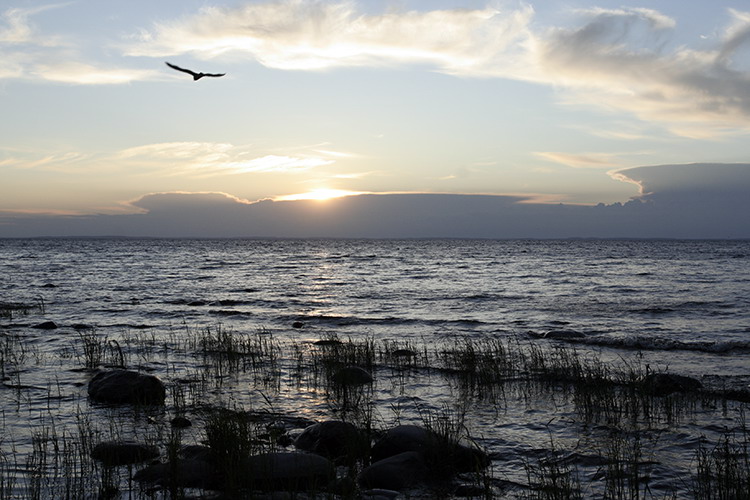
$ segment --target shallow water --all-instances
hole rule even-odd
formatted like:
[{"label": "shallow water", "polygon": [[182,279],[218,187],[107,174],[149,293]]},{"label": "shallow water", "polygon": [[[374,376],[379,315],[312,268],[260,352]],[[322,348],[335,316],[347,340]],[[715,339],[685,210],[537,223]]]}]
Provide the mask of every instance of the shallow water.
[{"label": "shallow water", "polygon": [[[205,395],[187,394],[186,398],[247,407],[268,407],[318,420],[335,416],[336,406],[313,385],[294,379],[290,348],[336,334],[340,339],[390,341],[437,350],[462,336],[473,340],[502,339],[551,347],[562,346],[612,362],[694,376],[711,388],[748,389],[750,375],[750,241],[669,241],[261,240],[0,239],[0,302],[44,303],[44,311],[0,320],[3,335],[20,338],[26,352],[18,370],[9,368],[0,397],[3,403],[4,455],[24,456],[31,444],[31,431],[52,423],[72,433],[80,413],[105,422],[119,411],[126,424],[117,432],[135,433],[161,416],[129,416],[126,410],[98,407],[87,402],[85,385],[91,374],[73,369],[82,368],[80,325],[92,326],[96,336],[116,341],[130,367],[148,368],[169,384],[200,372],[202,363],[180,342],[204,328],[269,336],[279,343],[283,359],[275,368],[277,381],[258,381],[256,375],[232,375]],[[528,468],[543,452],[580,450],[583,456],[571,460],[580,466],[583,487],[593,495],[598,491],[597,466],[585,465],[601,436],[613,432],[605,423],[582,423],[568,395],[532,394],[509,385],[504,398],[472,399],[464,407],[470,433],[493,454],[497,493],[511,495],[517,490],[504,484],[528,484]],[[716,408],[699,403],[687,421],[665,422],[644,431],[644,448],[658,457],[652,469],[652,490],[683,494],[699,436],[718,437],[724,429],[735,426],[738,405]],[[378,422],[419,421],[421,411],[442,411],[459,401],[455,384],[432,372],[395,370],[379,365],[371,397]],[[30,327],[47,319],[60,327],[49,331]],[[165,431],[151,424],[152,439],[157,442]],[[201,440],[199,429],[185,439]]]}]

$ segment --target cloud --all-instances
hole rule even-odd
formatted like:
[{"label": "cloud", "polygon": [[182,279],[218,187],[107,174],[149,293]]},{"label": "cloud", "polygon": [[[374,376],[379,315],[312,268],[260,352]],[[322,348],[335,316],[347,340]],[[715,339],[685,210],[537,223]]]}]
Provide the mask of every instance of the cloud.
[{"label": "cloud", "polygon": [[130,203],[140,213],[124,215],[47,217],[37,214],[0,213],[0,236],[120,235],[125,236],[198,237],[290,237],[405,238],[426,237],[479,238],[555,238],[578,237],[631,238],[750,238],[750,198],[750,164],[695,164],[691,165],[663,165],[619,170],[610,174],[615,178],[643,185],[643,195],[626,203],[592,206],[545,203],[525,195],[478,195],[406,193],[354,195],[324,200],[270,201],[251,202],[223,193],[152,193]]},{"label": "cloud", "polygon": [[0,14],[0,57],[3,62],[0,72],[0,79],[20,78],[70,84],[91,85],[102,85],[121,84],[159,78],[160,72],[135,69],[89,62],[81,53],[81,49],[73,39],[59,35],[40,32],[32,22],[33,17],[49,10],[67,7],[67,3],[41,5],[33,8],[10,8]]},{"label": "cloud", "polygon": [[613,10],[595,9],[584,13],[587,22],[579,27],[553,29],[547,37],[538,37],[535,49],[545,79],[567,89],[566,100],[571,103],[588,103],[607,109],[630,112],[642,120],[661,122],[678,135],[703,138],[719,135],[735,128],[750,129],[750,74],[745,70],[734,67],[732,57],[739,47],[749,43],[750,15],[730,10],[733,21],[718,46],[708,50],[699,50],[681,46],[668,51],[670,31],[677,25],[674,21],[652,10],[638,9],[623,9]]},{"label": "cloud", "polygon": [[727,164],[717,163],[694,163],[692,164],[680,164],[637,167],[616,170],[609,173],[612,178],[637,185],[643,200],[660,200],[678,198],[690,198],[695,199],[709,195],[713,196],[717,203],[738,197],[750,199],[750,164],[746,163]]},{"label": "cloud", "polygon": [[[203,177],[252,173],[298,173],[334,163],[339,155],[333,154],[326,158],[326,152],[306,153],[303,148],[294,154],[264,154],[251,145],[234,145],[229,143],[197,142],[186,141],[149,144],[128,148],[112,153],[99,153],[85,154],[71,151],[65,152],[41,153],[34,151],[20,151],[0,150],[0,166],[28,170],[37,170],[77,173],[100,169],[101,164],[106,163],[111,169],[136,174],[171,176]],[[289,148],[296,151],[301,148]]]},{"label": "cloud", "polygon": [[150,165],[152,169],[169,169],[171,175],[187,173],[187,174],[204,176],[249,173],[292,173],[309,170],[317,167],[334,163],[334,159],[322,157],[322,152],[318,155],[304,154],[295,156],[271,154],[260,156],[254,156],[254,148],[250,146],[237,146],[227,143],[191,142],[171,142],[139,146],[121,151],[114,156],[128,163],[134,163],[142,165]]},{"label": "cloud", "polygon": [[122,84],[154,78],[158,73],[150,70],[139,70],[124,68],[105,68],[81,62],[71,61],[63,62],[40,62],[30,69],[30,73],[37,75],[41,78],[48,81],[72,84],[89,85],[101,85]]},{"label": "cloud", "polygon": [[563,103],[592,106],[631,114],[641,120],[662,122],[674,134],[699,138],[714,137],[739,128],[747,131],[750,125],[750,73],[735,62],[739,50],[750,45],[750,14],[728,9],[731,20],[715,47],[697,49],[684,46],[672,47],[673,35],[681,26],[673,19],[653,9],[634,8],[578,10],[576,25],[541,27],[534,21],[534,9],[525,3],[512,10],[491,8],[414,11],[363,12],[352,0],[335,2],[289,0],[263,3],[248,3],[233,7],[206,7],[194,14],[172,21],[157,23],[137,35],[137,41],[124,49],[127,54],[152,57],[185,54],[207,59],[221,56],[246,57],[272,68],[291,70],[324,70],[338,67],[425,65],[443,73],[464,76],[508,78],[556,86]]},{"label": "cloud", "polygon": [[245,55],[268,67],[289,70],[320,70],[341,67],[429,64],[446,73],[483,75],[512,72],[514,57],[529,35],[527,29],[534,10],[528,5],[513,11],[502,12],[494,8],[418,11],[391,11],[379,14],[366,14],[359,11],[354,1],[335,2],[288,0],[274,2],[245,4],[237,7],[205,7],[196,14],[174,21],[155,24],[152,29],[137,34],[139,42],[125,49],[128,55],[159,57],[187,53],[200,58],[211,58],[223,55]]},{"label": "cloud", "polygon": [[614,154],[604,153],[590,153],[578,154],[559,152],[537,152],[536,155],[553,162],[558,163],[575,168],[610,168],[618,165],[617,161],[613,160]]}]

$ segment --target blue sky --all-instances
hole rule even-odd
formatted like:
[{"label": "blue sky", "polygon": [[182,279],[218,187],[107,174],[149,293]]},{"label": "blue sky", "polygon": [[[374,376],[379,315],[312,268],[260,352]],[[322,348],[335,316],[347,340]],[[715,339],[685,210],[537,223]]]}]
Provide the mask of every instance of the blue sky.
[{"label": "blue sky", "polygon": [[[437,193],[510,195],[544,203],[586,204],[625,202],[640,194],[638,182],[624,182],[618,170],[649,165],[697,163],[747,163],[750,122],[750,7],[744,2],[614,2],[298,1],[10,1],[0,5],[0,109],[0,210],[6,217],[28,214],[124,214],[141,212],[137,200],[159,193],[223,193],[239,201],[330,196],[337,193]],[[226,77],[196,81],[165,66],[165,61],[204,72],[227,73]]]}]

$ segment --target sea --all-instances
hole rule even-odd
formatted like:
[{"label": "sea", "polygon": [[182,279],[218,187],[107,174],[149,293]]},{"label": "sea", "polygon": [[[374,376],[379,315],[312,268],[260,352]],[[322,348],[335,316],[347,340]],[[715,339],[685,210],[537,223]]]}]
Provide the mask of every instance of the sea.
[{"label": "sea", "polygon": [[[27,469],[40,431],[53,426],[60,435],[75,434],[83,414],[96,423],[111,419],[112,410],[94,406],[86,399],[86,384],[92,373],[82,370],[85,356],[79,353],[84,331],[127,351],[129,344],[148,339],[157,355],[128,357],[128,367],[149,371],[170,384],[201,368],[198,357],[160,362],[157,351],[194,332],[218,330],[264,336],[279,344],[282,359],[322,339],[368,341],[437,352],[461,339],[479,342],[498,339],[517,344],[574,352],[615,365],[694,377],[713,392],[750,390],[750,241],[658,240],[504,240],[192,239],[42,238],[0,240],[0,303],[36,304],[37,309],[0,320],[0,334],[5,338],[0,449],[0,485],[14,479],[10,492],[23,490],[34,475]],[[492,455],[492,497],[529,496],[545,464],[539,457],[564,454],[584,498],[604,495],[606,466],[589,458],[596,455],[593,434],[606,434],[607,422],[584,422],[568,398],[509,393],[500,401],[463,394],[439,375],[396,377],[393,370],[374,369],[375,387],[367,398],[376,422],[384,427],[399,422],[418,422],[426,412],[453,411],[462,400],[461,417],[473,441]],[[746,404],[727,400],[711,403],[699,402],[684,420],[668,419],[643,425],[642,455],[647,478],[640,488],[658,498],[692,498],[698,446],[710,446],[741,427]],[[318,421],[337,417],[338,408],[317,391],[299,386],[281,362],[276,387],[258,387],[253,380],[230,374],[205,397],[237,408],[264,407]],[[118,433],[138,435],[145,424],[132,418]],[[33,328],[46,321],[54,322],[56,329]],[[190,439],[201,442],[200,430],[196,427]],[[21,345],[11,357],[10,339]],[[168,400],[165,419],[174,403]],[[103,423],[98,434],[109,432]]]}]

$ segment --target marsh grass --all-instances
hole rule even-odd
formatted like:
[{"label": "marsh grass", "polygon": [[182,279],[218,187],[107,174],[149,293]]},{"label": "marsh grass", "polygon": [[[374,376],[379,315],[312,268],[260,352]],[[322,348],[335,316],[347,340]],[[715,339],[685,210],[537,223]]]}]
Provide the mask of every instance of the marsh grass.
[{"label": "marsh grass", "polygon": [[185,349],[201,357],[218,379],[242,372],[251,372],[257,374],[263,369],[268,373],[270,368],[275,366],[280,353],[280,348],[272,333],[264,329],[257,330],[254,334],[239,332],[219,325],[197,329],[186,328]]},{"label": "marsh grass", "polygon": [[12,373],[18,374],[21,368],[26,362],[28,355],[28,348],[26,343],[22,341],[21,337],[17,335],[12,335],[4,332],[0,334],[0,374],[4,380]]},{"label": "marsh grass", "polygon": [[127,367],[127,362],[125,354],[120,344],[117,340],[98,335],[94,329],[87,329],[78,331],[79,340],[82,347],[82,362],[85,368],[90,369],[95,369],[101,366],[105,366],[123,368]]},{"label": "marsh grass", "polygon": [[578,470],[567,458],[568,453],[564,450],[560,450],[555,442],[554,436],[549,426],[551,421],[547,425],[549,437],[550,448],[546,450],[541,450],[535,461],[525,460],[524,465],[528,482],[528,490],[525,498],[532,500],[563,500],[584,498]]},{"label": "marsh grass", "polygon": [[[678,424],[702,406],[722,404],[706,394],[675,394],[660,398],[646,393],[641,382],[652,369],[638,362],[605,363],[594,355],[585,355],[572,348],[508,339],[471,338],[458,334],[442,346],[401,341],[375,341],[372,337],[342,339],[329,333],[322,343],[291,342],[282,347],[268,330],[241,332],[219,326],[183,330],[179,332],[130,331],[114,340],[91,329],[82,329],[71,343],[70,352],[57,353],[90,368],[127,365],[130,358],[152,363],[166,377],[170,395],[167,411],[146,415],[143,409],[96,417],[79,407],[74,431],[56,423],[52,400],[65,398],[66,384],[49,382],[46,423],[29,433],[29,447],[20,452],[0,436],[0,498],[86,498],[128,494],[134,498],[144,498],[130,483],[132,470],[106,468],[90,459],[91,448],[104,437],[126,438],[138,432],[166,451],[167,460],[174,464],[184,437],[204,434],[224,472],[227,492],[242,492],[249,478],[237,465],[249,455],[278,449],[274,432],[250,412],[214,405],[227,397],[233,402],[238,386],[241,397],[257,398],[257,394],[277,391],[283,372],[290,375],[290,387],[320,393],[328,412],[355,425],[370,437],[385,426],[374,397],[383,384],[348,385],[335,383],[335,373],[345,366],[357,366],[379,376],[386,372],[406,382],[413,377],[440,377],[459,389],[455,405],[435,409],[426,403],[414,407],[423,425],[449,443],[469,439],[467,424],[476,401],[504,403],[512,396],[531,407],[544,400],[573,407],[574,426],[611,429],[608,433],[596,432],[592,438],[604,464],[599,470],[600,484],[594,488],[609,498],[650,498],[652,431],[651,423]],[[717,442],[704,443],[696,452],[692,489],[696,498],[742,498],[741,492],[748,490],[748,432],[743,413],[741,424]],[[582,498],[584,490],[575,461],[550,431],[550,444],[526,462],[529,498]],[[0,367],[3,377],[20,377],[22,367],[34,358],[33,347],[21,337],[0,331]],[[197,414],[196,424],[204,427],[183,432],[168,428],[168,415]],[[485,468],[471,476],[484,498],[491,498],[492,468]],[[163,493],[176,499],[185,493],[175,484]],[[363,462],[348,464],[346,474],[353,479]],[[145,421],[158,422],[159,431],[142,432]],[[110,426],[103,432],[97,425]]]},{"label": "marsh grass", "polygon": [[693,479],[692,490],[696,498],[711,500],[723,500],[747,498],[750,493],[750,428],[748,428],[745,411],[741,410],[738,415],[738,425],[736,429],[726,431],[717,443],[713,446],[708,445],[702,440],[696,455],[696,473]]}]

